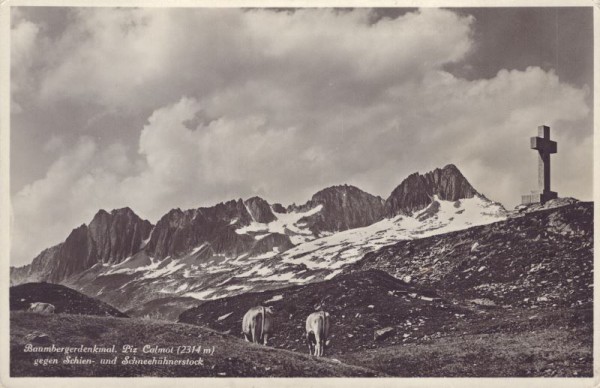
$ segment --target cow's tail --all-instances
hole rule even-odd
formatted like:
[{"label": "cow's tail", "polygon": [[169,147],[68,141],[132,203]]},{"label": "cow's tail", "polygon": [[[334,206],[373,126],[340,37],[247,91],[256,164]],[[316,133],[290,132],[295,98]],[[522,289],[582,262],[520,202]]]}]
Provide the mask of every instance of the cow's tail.
[{"label": "cow's tail", "polygon": [[321,337],[323,340],[326,336],[326,322],[325,311],[321,311],[321,327],[320,329],[321,333]]},{"label": "cow's tail", "polygon": [[263,338],[263,342],[264,340],[264,333],[265,315],[265,308],[264,306],[260,306],[262,307],[262,314],[261,331],[261,336],[258,338]]}]

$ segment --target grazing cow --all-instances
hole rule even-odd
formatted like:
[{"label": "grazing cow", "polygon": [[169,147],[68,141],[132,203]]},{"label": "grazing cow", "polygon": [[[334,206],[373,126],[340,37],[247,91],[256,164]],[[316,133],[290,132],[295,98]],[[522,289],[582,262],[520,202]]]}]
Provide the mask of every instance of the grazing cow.
[{"label": "grazing cow", "polygon": [[244,315],[242,325],[242,330],[245,337],[246,341],[256,343],[262,343],[267,346],[268,338],[273,329],[273,315],[274,313],[272,307],[257,306],[252,308]]},{"label": "grazing cow", "polygon": [[36,303],[31,303],[28,311],[30,311],[45,314],[53,314],[55,311],[55,306],[51,304],[47,303],[39,302],[34,302]]},{"label": "grazing cow", "polygon": [[324,352],[327,341],[327,337],[329,332],[330,319],[329,318],[329,313],[322,311],[316,312],[309,315],[306,321],[306,336],[309,348],[309,354],[320,357],[324,355]]}]

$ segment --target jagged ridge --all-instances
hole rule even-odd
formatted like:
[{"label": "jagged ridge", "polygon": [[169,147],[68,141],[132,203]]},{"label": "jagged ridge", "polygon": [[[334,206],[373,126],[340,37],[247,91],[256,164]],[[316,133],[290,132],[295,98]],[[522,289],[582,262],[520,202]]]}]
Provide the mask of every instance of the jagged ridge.
[{"label": "jagged ridge", "polygon": [[[11,268],[11,283],[18,284],[23,282],[44,280],[59,283],[90,269],[97,264],[115,265],[143,251],[150,261],[193,254],[190,259],[198,264],[209,263],[216,258],[268,255],[283,252],[302,242],[348,230],[368,226],[399,214],[411,214],[432,204],[435,195],[441,200],[454,201],[479,195],[453,164],[422,175],[415,173],[406,178],[391,194],[387,201],[349,185],[332,186],[315,193],[310,200],[301,206],[291,205],[286,209],[279,204],[271,205],[261,197],[253,197],[245,201],[241,199],[220,203],[214,206],[187,210],[173,209],[163,216],[155,226],[139,217],[129,208],[114,210],[109,213],[101,209],[88,225],[82,225],[72,231],[64,242],[41,252],[30,265],[18,268]],[[274,230],[263,226],[275,223],[283,216],[291,217],[289,222]],[[253,232],[240,233],[240,229],[254,224],[262,226]],[[146,265],[147,259],[140,260]]]}]

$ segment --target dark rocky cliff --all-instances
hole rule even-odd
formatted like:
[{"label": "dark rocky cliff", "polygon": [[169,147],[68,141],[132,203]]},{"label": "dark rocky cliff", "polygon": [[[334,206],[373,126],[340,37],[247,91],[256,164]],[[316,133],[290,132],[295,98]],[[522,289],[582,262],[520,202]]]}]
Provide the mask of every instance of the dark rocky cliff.
[{"label": "dark rocky cliff", "polygon": [[312,232],[317,235],[322,232],[336,232],[369,225],[382,219],[384,215],[384,202],[380,197],[376,197],[353,186],[347,185],[340,185],[327,188],[314,194],[310,201],[298,208],[299,210],[306,211],[322,204],[322,209],[317,213],[299,220],[306,223]]},{"label": "dark rocky cliff", "polygon": [[121,209],[113,210],[110,214],[104,210],[100,210],[95,216],[88,228],[91,239],[94,241],[98,256],[98,259],[104,263],[112,264],[117,263],[134,254],[141,248],[143,242],[149,235],[152,229],[152,225],[149,221],[140,219],[129,207]]},{"label": "dark rocky cliff", "polygon": [[272,211],[270,206],[267,201],[259,197],[252,197],[244,202],[253,219],[257,222],[262,223],[268,223],[276,220],[276,218]]},{"label": "dark rocky cliff", "polygon": [[235,234],[235,229],[252,223],[252,217],[241,199],[238,200],[219,204],[213,207],[201,208],[183,211],[179,209],[172,210],[159,220],[146,247],[148,254],[159,259],[184,253],[204,243],[210,243],[215,253],[230,253],[239,252],[249,248],[254,239],[249,236]]},{"label": "dark rocky cliff", "polygon": [[118,263],[139,251],[142,243],[149,235],[152,229],[152,224],[146,220],[141,219],[129,208],[114,210],[110,213],[100,209],[88,226],[84,224],[73,230],[64,242],[43,251],[27,266],[11,269],[11,280],[16,284],[26,281],[49,281],[59,283],[73,274],[77,274],[90,268],[97,263]]},{"label": "dark rocky cliff", "polygon": [[301,218],[297,223],[298,227],[307,229],[316,237],[350,229],[368,226],[384,218],[402,214],[408,215],[431,204],[435,194],[442,200],[455,201],[459,199],[472,197],[478,194],[453,164],[422,175],[415,173],[406,178],[392,193],[386,201],[352,186],[344,185],[329,187],[314,194],[310,200],[301,206],[290,205],[286,210],[279,204],[271,205],[261,197],[253,197],[245,201],[238,199],[208,207],[187,210],[173,209],[163,216],[154,228],[149,221],[141,219],[129,208],[118,209],[110,212],[100,210],[88,225],[83,225],[73,230],[64,242],[41,252],[30,265],[18,268],[11,268],[11,283],[17,284],[27,281],[42,281],[63,282],[71,276],[87,270],[98,263],[117,264],[142,251],[151,258],[162,260],[170,256],[174,258],[191,252],[197,247],[203,246],[202,253],[206,259],[216,256],[236,257],[244,254],[257,255],[270,252],[282,252],[293,247],[289,232],[265,234],[255,231],[239,234],[235,231],[254,222],[265,224],[275,221],[278,214],[293,212],[306,212],[320,208],[311,215]]},{"label": "dark rocky cliff", "polygon": [[400,214],[405,215],[409,215],[416,211],[423,209],[433,202],[433,196],[437,195],[441,200],[454,201],[465,198],[471,198],[478,194],[456,166],[450,164],[441,169],[438,168],[423,175],[417,173],[413,173],[408,177],[397,187],[393,191],[385,203],[385,212],[387,217],[393,217]]}]

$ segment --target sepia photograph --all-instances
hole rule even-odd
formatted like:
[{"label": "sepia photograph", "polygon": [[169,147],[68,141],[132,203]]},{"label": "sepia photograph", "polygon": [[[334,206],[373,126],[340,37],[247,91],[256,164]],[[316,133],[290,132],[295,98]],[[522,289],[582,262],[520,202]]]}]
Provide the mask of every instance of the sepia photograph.
[{"label": "sepia photograph", "polygon": [[149,377],[272,378],[357,378],[393,383],[395,378],[541,378],[592,387],[594,372],[594,18],[595,6],[444,7],[354,6],[300,7],[232,6],[222,7],[18,5],[2,4],[9,21],[9,87],[2,85],[11,121],[2,138],[10,152],[2,156],[9,165],[8,207],[0,209],[8,230],[8,257],[4,257],[6,313],[6,387],[16,386],[26,378],[127,377],[130,385]]}]

